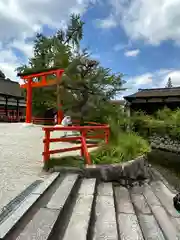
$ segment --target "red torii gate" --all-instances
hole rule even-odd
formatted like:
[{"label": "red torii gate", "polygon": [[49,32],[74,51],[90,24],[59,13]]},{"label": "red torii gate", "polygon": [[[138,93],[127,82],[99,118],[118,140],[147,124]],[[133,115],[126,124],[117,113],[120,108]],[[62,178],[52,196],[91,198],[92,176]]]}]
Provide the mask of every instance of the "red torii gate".
[{"label": "red torii gate", "polygon": [[[32,88],[49,86],[58,84],[58,83],[61,79],[62,75],[64,72],[64,70],[60,69],[53,69],[49,70],[37,73],[25,74],[18,74],[18,75],[25,83],[21,85],[21,88],[25,88],[27,90],[26,105],[26,123],[31,123],[32,121]],[[62,110],[58,110],[58,124],[60,124],[62,120],[63,116],[63,114]],[[50,80],[47,81],[47,76],[49,75],[56,75],[56,79]],[[40,77],[42,78],[41,81],[37,82],[34,81],[34,78],[38,78]],[[59,109],[59,106],[58,107]]]}]

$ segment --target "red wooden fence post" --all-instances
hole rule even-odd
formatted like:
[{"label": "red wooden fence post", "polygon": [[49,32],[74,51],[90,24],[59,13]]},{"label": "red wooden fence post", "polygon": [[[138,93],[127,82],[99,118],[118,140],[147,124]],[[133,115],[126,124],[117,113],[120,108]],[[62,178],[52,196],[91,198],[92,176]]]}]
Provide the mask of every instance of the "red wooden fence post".
[{"label": "red wooden fence post", "polygon": [[105,130],[105,143],[108,144],[109,142],[109,129],[107,127]]},{"label": "red wooden fence post", "polygon": [[49,151],[50,143],[50,130],[49,129],[45,129],[45,134],[44,149],[44,156],[43,157],[44,161],[44,165],[46,166],[48,161],[49,161],[50,157]]},{"label": "red wooden fence post", "polygon": [[83,131],[80,131],[81,135],[81,157],[84,157],[84,151],[82,139],[83,135]]},{"label": "red wooden fence post", "polygon": [[88,150],[86,143],[86,131],[84,130],[82,130],[81,135],[81,149],[82,147],[81,154],[83,150],[83,156],[85,157],[86,163],[86,164],[91,165],[92,164]]}]

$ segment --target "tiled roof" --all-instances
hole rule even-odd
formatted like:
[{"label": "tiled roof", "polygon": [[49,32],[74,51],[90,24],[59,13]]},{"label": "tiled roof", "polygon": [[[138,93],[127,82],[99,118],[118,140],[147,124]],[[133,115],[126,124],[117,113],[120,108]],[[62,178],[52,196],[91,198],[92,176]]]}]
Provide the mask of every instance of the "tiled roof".
[{"label": "tiled roof", "polygon": [[139,98],[156,97],[163,97],[176,96],[180,96],[180,87],[175,87],[171,88],[162,88],[146,89],[139,89],[139,91],[131,95],[127,96],[123,97],[128,100],[128,99],[133,98]]},{"label": "tiled roof", "polygon": [[9,95],[9,96],[22,97],[22,91],[18,82],[10,81],[12,80],[8,79],[0,78],[0,94]]}]

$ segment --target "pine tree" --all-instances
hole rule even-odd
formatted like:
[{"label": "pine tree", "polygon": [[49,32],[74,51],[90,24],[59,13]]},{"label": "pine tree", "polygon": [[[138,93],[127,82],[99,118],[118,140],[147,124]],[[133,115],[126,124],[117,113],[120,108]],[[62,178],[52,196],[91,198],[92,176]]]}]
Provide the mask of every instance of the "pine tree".
[{"label": "pine tree", "polygon": [[171,78],[169,76],[166,86],[166,88],[172,88],[173,87]]},{"label": "pine tree", "polygon": [[[107,111],[107,107],[110,99],[111,99],[122,90],[122,74],[112,74],[110,69],[103,68],[99,62],[93,60],[86,50],[80,50],[80,41],[83,36],[83,23],[80,18],[80,16],[72,15],[68,26],[66,30],[59,30],[55,35],[48,37],[41,34],[37,34],[34,44],[34,56],[29,60],[29,64],[19,67],[17,71],[24,74],[30,73],[36,71],[42,71],[51,67],[60,68],[64,69],[64,73],[61,81],[57,83],[57,87],[51,88],[51,90],[47,90],[47,88],[41,89],[33,89],[34,96],[33,99],[33,106],[36,111],[38,108],[41,112],[48,108],[54,107],[57,108],[57,102],[61,104],[65,113],[69,112],[71,116],[76,115],[83,123],[84,117],[94,119],[99,116],[101,111]],[[105,117],[107,117],[106,113],[100,115]]]}]

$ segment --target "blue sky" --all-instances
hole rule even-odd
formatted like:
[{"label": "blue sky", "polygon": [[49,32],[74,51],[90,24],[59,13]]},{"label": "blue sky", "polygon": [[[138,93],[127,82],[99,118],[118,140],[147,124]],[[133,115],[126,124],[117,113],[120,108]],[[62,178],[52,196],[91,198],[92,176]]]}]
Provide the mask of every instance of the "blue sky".
[{"label": "blue sky", "polygon": [[[125,74],[126,85],[128,90],[122,93],[120,97],[133,93],[139,88],[164,87],[169,77],[171,77],[174,86],[180,86],[180,14],[180,0],[79,0],[25,0],[7,0],[0,3],[0,49],[1,53],[0,62],[0,66],[7,76],[13,80],[18,81],[14,69],[23,63],[27,62],[28,58],[32,56],[33,38],[37,32],[42,32],[45,34],[50,34],[66,24],[70,13],[73,12],[80,13],[85,24],[84,29],[84,38],[81,44],[84,47],[88,47],[92,53],[92,56],[100,61],[103,66],[111,68],[113,72],[120,72]],[[12,13],[10,17],[9,12]]]}]

